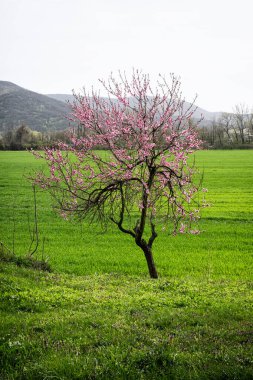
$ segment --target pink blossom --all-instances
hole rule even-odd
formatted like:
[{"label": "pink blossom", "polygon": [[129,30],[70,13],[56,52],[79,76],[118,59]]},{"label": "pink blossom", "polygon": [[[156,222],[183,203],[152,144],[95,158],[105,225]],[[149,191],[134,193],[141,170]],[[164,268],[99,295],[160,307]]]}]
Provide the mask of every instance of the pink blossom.
[{"label": "pink blossom", "polygon": [[200,231],[197,229],[193,229],[188,232],[191,234],[196,235],[200,234]]},{"label": "pink blossom", "polygon": [[182,223],[180,227],[179,232],[183,234],[186,232],[186,225],[185,225]]}]

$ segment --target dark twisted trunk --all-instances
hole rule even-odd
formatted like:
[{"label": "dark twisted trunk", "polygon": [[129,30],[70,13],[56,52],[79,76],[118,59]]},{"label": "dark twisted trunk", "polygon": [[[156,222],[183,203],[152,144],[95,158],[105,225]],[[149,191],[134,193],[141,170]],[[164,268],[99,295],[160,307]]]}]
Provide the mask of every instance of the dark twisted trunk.
[{"label": "dark twisted trunk", "polygon": [[136,234],[135,241],[137,245],[141,248],[144,253],[148,267],[150,276],[151,278],[156,279],[158,278],[158,275],[153,257],[152,250],[152,246],[154,241],[157,236],[157,234],[155,231],[155,227],[153,223],[151,221],[151,227],[152,233],[148,242],[144,239],[143,239],[139,236],[138,235],[138,228],[135,229]]},{"label": "dark twisted trunk", "polygon": [[141,247],[144,253],[148,267],[150,276],[151,278],[156,279],[158,278],[158,275],[155,264],[153,257],[151,248],[147,245],[144,245]]},{"label": "dark twisted trunk", "polygon": [[[157,236],[155,229],[155,225],[153,223],[151,217],[150,219],[151,235],[148,241],[142,238],[144,231],[146,222],[147,214],[147,204],[148,196],[146,191],[144,191],[143,198],[143,204],[144,206],[142,210],[141,217],[141,221],[138,220],[134,229],[130,230],[123,227],[124,216],[125,212],[125,200],[122,181],[119,184],[119,188],[121,196],[121,204],[120,217],[117,222],[113,217],[110,218],[118,227],[120,231],[130,235],[134,238],[137,245],[141,248],[144,253],[148,267],[150,276],[151,278],[156,279],[158,278],[158,274],[156,268],[152,253],[152,247],[153,243]],[[148,184],[150,189],[155,171],[153,170],[150,177]]]}]

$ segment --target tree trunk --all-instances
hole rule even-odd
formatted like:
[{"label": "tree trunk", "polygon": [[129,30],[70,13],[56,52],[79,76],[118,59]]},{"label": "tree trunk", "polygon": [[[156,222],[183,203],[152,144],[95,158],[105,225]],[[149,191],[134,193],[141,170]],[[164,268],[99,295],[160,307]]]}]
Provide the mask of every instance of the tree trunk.
[{"label": "tree trunk", "polygon": [[143,251],[144,252],[148,267],[149,271],[150,277],[156,279],[158,278],[158,274],[156,268],[153,258],[152,252],[149,246],[143,246],[141,247]]}]

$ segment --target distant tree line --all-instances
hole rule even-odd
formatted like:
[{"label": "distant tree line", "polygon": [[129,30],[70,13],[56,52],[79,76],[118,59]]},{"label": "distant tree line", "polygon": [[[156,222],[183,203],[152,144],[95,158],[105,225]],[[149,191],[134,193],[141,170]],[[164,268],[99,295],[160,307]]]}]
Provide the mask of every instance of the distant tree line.
[{"label": "distant tree line", "polygon": [[65,131],[50,131],[42,132],[34,131],[24,124],[16,128],[8,130],[4,132],[0,133],[0,150],[17,150],[36,149],[40,149],[46,146],[50,146],[54,145],[56,141],[61,141],[68,142],[68,137]]},{"label": "distant tree line", "polygon": [[222,149],[237,148],[242,149],[253,148],[253,112],[249,112],[249,110],[247,106],[241,104],[235,106],[233,113],[222,113],[220,117],[212,122],[210,126],[204,127],[199,128],[199,132],[201,139],[205,142],[206,148],[217,149]]},{"label": "distant tree line", "polygon": [[[222,113],[220,117],[216,120],[213,120],[211,124],[206,126],[198,126],[199,136],[204,143],[204,147],[207,149],[242,149],[253,148],[253,111],[250,112],[247,106],[241,104],[235,106],[233,113]],[[34,131],[24,124],[19,127],[2,132],[0,132],[0,150],[11,150],[40,149],[46,146],[51,147],[57,142],[60,141],[68,143],[69,139],[68,135],[65,130],[57,131],[44,131],[42,132]],[[81,125],[79,125],[76,132],[78,137],[80,137],[85,134],[85,131]]]}]

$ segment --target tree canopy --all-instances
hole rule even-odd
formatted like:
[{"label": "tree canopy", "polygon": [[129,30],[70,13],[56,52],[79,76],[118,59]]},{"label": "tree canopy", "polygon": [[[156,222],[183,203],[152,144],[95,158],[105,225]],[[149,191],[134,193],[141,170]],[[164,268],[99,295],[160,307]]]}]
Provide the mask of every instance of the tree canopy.
[{"label": "tree canopy", "polygon": [[198,138],[196,127],[191,120],[195,107],[193,103],[187,106],[182,97],[180,80],[172,74],[168,80],[164,77],[160,76],[154,88],[147,74],[134,70],[129,79],[121,73],[117,79],[112,75],[108,81],[100,81],[107,93],[107,97],[102,97],[93,90],[91,94],[85,92],[80,95],[75,94],[75,100],[72,106],[71,122],[77,127],[71,130],[70,144],[61,142],[53,149],[45,149],[43,153],[36,152],[37,157],[44,158],[48,164],[50,175],[42,172],[36,174],[35,182],[43,188],[48,190],[55,199],[62,216],[67,218],[74,215],[81,219],[88,218],[92,221],[115,224],[120,231],[129,235],[144,252],[151,277],[158,277],[152,254],[153,243],[157,236],[156,225],[161,223],[173,233],[180,232],[199,233],[192,224],[199,216],[199,203],[196,197],[200,187],[193,181],[195,166],[188,163],[188,157],[196,150],[200,148],[201,142]]}]

